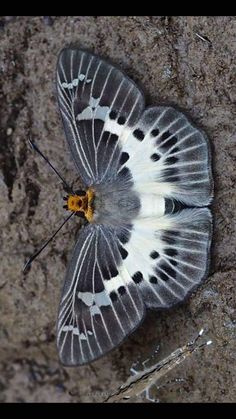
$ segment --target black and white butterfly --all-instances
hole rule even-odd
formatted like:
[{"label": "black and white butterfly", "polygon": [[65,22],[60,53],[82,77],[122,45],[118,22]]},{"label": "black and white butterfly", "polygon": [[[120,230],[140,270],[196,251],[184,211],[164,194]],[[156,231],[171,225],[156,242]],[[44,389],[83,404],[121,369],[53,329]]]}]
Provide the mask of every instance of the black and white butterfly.
[{"label": "black and white butterfly", "polygon": [[64,365],[82,365],[99,358],[118,345],[138,326],[145,316],[146,309],[158,309],[171,307],[185,298],[207,276],[212,230],[212,216],[208,208],[213,196],[213,185],[209,144],[205,134],[194,126],[184,114],[169,106],[145,107],[143,94],[135,84],[120,70],[94,54],[79,49],[67,48],[60,53],[57,66],[57,90],[59,105],[67,140],[77,169],[85,187],[85,192],[71,197],[74,205],[84,209],[85,216],[88,208],[88,191],[90,191],[90,215],[85,217],[89,222],[81,230],[67,270],[59,311],[57,330],[57,342],[60,359]]}]

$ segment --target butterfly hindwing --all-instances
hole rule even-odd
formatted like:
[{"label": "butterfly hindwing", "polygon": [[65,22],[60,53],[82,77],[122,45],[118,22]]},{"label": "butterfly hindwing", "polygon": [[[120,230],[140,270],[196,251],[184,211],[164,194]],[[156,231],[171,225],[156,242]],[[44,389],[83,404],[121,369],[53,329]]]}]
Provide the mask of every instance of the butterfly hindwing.
[{"label": "butterfly hindwing", "polygon": [[66,48],[60,53],[57,66],[57,88],[59,105],[66,135],[75,163],[82,179],[87,186],[96,183],[105,182],[115,174],[122,154],[119,138],[126,135],[139,119],[144,109],[144,99],[142,93],[133,82],[118,69],[95,55],[82,50]]},{"label": "butterfly hindwing", "polygon": [[57,331],[57,342],[60,358],[64,365],[81,365],[100,357],[121,343],[127,335],[135,329],[144,317],[145,307],[139,290],[128,274],[123,265],[121,244],[115,230],[103,226],[89,224],[81,231],[70,262],[66,276],[59,312]]},{"label": "butterfly hindwing", "polygon": [[196,208],[194,209],[184,209],[179,212],[158,217],[144,218],[138,218],[133,223],[131,236],[129,242],[123,246],[127,252],[128,256],[123,262],[127,271],[142,293],[145,305],[149,308],[168,308],[184,300],[188,294],[196,288],[207,275],[209,263],[209,254],[211,242],[212,230],[212,217],[208,208]]},{"label": "butterfly hindwing", "polygon": [[202,206],[210,204],[213,194],[213,186],[211,168],[211,160],[208,140],[203,132],[195,127],[184,114],[171,107],[161,106],[156,107],[147,108],[129,136],[122,144],[123,151],[129,155],[129,159],[126,164],[131,172],[134,182],[134,187],[140,194],[147,193],[159,194],[166,197],[174,198],[189,206]]}]

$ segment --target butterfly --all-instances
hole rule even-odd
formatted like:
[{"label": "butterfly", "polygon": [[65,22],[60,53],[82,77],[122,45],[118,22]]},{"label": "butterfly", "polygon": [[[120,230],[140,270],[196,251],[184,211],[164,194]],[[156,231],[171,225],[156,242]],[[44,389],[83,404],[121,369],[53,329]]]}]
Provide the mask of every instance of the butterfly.
[{"label": "butterfly", "polygon": [[208,207],[213,197],[213,185],[210,147],[206,135],[200,130],[181,112],[170,106],[145,107],[144,95],[134,82],[118,68],[95,54],[77,48],[64,48],[58,57],[56,82],[59,107],[69,148],[79,175],[84,185],[83,189],[66,197],[66,208],[84,217],[86,223],[81,229],[67,269],[59,310],[57,326],[57,346],[61,362],[68,366],[83,365],[99,358],[117,346],[140,325],[148,309],[162,309],[169,308],[182,301],[206,278],[209,265],[209,256],[212,234],[212,215]]}]

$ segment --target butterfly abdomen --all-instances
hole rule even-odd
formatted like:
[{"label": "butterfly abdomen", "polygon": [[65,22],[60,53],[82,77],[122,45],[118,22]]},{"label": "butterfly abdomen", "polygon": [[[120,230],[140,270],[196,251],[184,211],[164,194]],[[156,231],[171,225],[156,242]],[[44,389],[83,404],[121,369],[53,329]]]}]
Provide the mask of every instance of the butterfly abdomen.
[{"label": "butterfly abdomen", "polygon": [[122,190],[114,192],[106,191],[102,192],[100,187],[100,191],[96,191],[94,202],[94,213],[93,222],[111,225],[116,225],[121,222],[127,223],[139,217],[159,217],[165,214],[170,214],[179,210],[180,208],[174,200],[162,197],[161,195],[149,193],[145,193],[141,194],[137,193],[132,190]]},{"label": "butterfly abdomen", "polygon": [[141,205],[140,199],[137,193],[131,189],[127,189],[123,188],[117,189],[112,183],[106,186],[102,185],[98,185],[94,187],[95,191],[94,208],[94,222],[98,224],[119,225],[122,223],[128,223],[137,217],[140,211]]},{"label": "butterfly abdomen", "polygon": [[139,216],[142,217],[150,217],[161,216],[165,214],[165,198],[159,195],[153,194],[148,194],[144,193],[140,195],[140,207]]}]

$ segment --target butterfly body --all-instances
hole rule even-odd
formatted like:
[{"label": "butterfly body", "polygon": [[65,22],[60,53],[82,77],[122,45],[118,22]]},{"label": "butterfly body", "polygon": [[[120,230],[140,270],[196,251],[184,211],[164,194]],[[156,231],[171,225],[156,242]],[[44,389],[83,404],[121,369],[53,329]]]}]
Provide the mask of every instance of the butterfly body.
[{"label": "butterfly body", "polygon": [[87,221],[91,222],[93,221],[94,209],[94,202],[95,196],[93,188],[88,188],[87,191],[80,191],[76,192],[73,194],[69,194],[68,197],[65,197],[66,202],[67,202],[64,206],[66,209],[76,213],[82,217],[87,219]]},{"label": "butterfly body", "polygon": [[130,223],[133,219],[137,217],[140,209],[140,200],[137,193],[132,190],[132,188],[128,188],[125,183],[120,181],[116,182],[112,182],[106,185],[98,185],[94,186],[95,193],[94,208],[94,223],[115,226],[119,226],[123,224]]},{"label": "butterfly body", "polygon": [[168,308],[184,300],[207,276],[212,232],[212,216],[207,206],[211,203],[213,195],[210,148],[207,138],[203,132],[194,126],[184,114],[169,106],[145,107],[144,97],[139,88],[119,69],[94,54],[76,48],[66,48],[60,53],[57,66],[57,91],[60,110],[68,144],[77,170],[87,188],[85,192],[77,194],[73,205],[71,197],[67,205],[73,211],[83,214],[88,222],[81,230],[67,270],[59,311],[57,329],[57,344],[60,358],[64,365],[82,365],[99,358],[118,345],[136,329],[145,316],[146,309],[159,309]]}]

